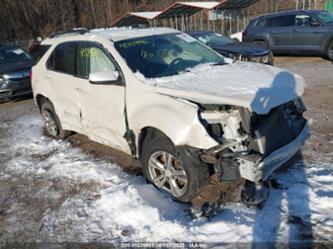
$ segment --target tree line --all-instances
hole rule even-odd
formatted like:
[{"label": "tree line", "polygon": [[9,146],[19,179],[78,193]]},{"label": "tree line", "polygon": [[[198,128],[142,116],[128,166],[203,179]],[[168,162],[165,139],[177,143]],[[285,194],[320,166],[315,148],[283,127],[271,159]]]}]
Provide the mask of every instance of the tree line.
[{"label": "tree line", "polygon": [[[55,31],[67,31],[77,27],[95,28],[98,27],[109,27],[115,20],[128,11],[147,11],[162,10],[177,0],[0,0],[0,42],[26,40],[34,39],[38,37],[46,37]],[[261,0],[255,5],[248,8],[247,12],[254,14],[277,10],[283,8],[293,8],[295,5],[295,0]],[[199,0],[202,1],[212,1],[210,0]],[[277,4],[281,5],[277,9]]]}]

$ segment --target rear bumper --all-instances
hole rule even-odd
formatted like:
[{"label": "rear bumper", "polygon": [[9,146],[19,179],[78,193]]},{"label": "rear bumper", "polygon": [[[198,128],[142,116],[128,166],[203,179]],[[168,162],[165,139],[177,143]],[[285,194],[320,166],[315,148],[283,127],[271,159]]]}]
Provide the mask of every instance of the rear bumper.
[{"label": "rear bumper", "polygon": [[239,170],[242,177],[253,182],[258,182],[262,180],[267,180],[268,177],[276,170],[293,157],[303,146],[306,140],[310,138],[310,130],[309,125],[310,124],[306,123],[303,129],[296,139],[288,144],[273,152],[265,158],[258,156],[246,156],[238,158],[240,163]]}]

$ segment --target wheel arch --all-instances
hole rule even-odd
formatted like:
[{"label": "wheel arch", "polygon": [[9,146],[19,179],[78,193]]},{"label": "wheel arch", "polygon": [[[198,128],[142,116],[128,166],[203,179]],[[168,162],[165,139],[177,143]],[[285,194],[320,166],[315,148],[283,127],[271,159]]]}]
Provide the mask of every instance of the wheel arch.
[{"label": "wheel arch", "polygon": [[257,37],[253,37],[250,42],[252,43],[257,42],[265,42],[269,47],[270,49],[271,47],[271,43],[269,39],[267,37],[263,36],[255,36]]},{"label": "wheel arch", "polygon": [[36,104],[39,109],[40,110],[41,110],[42,104],[45,100],[50,101],[51,103],[52,105],[52,103],[48,98],[41,94],[37,94],[35,98],[35,100]]},{"label": "wheel arch", "polygon": [[323,54],[326,56],[327,54],[327,50],[329,45],[333,40],[333,34],[331,34],[327,36],[324,40],[322,47]]},{"label": "wheel arch", "polygon": [[143,144],[146,139],[151,140],[152,140],[158,137],[164,138],[169,140],[170,143],[174,146],[175,146],[171,139],[162,131],[159,129],[155,127],[150,126],[146,126],[140,130],[140,132],[138,136],[138,143],[137,141],[138,147],[138,157],[141,158],[143,146]]}]

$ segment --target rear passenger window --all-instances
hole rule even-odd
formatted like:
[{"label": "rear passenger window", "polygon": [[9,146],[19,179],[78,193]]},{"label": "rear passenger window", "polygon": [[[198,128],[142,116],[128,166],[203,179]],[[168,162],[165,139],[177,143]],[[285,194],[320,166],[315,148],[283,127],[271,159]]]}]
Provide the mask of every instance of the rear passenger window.
[{"label": "rear passenger window", "polygon": [[276,27],[283,27],[294,26],[295,24],[295,15],[288,15],[284,16],[280,16],[271,18],[271,25],[269,26]]},{"label": "rear passenger window", "polygon": [[65,43],[56,47],[56,48],[49,59],[47,63],[48,70],[49,69],[54,70],[56,71],[74,75],[76,74],[76,47],[77,47],[75,43]]},{"label": "rear passenger window", "polygon": [[268,18],[264,18],[264,19],[259,20],[256,25],[256,26],[261,27],[268,27],[269,25],[269,19]]}]

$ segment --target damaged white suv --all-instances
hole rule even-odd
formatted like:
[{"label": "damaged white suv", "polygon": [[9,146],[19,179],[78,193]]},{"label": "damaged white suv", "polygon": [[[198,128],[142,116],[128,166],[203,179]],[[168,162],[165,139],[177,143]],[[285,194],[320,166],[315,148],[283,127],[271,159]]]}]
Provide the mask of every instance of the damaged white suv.
[{"label": "damaged white suv", "polygon": [[52,137],[65,138],[72,131],[86,135],[92,140],[111,146],[129,154],[141,161],[144,176],[157,187],[166,191],[180,201],[195,201],[199,206],[212,201],[203,194],[208,190],[217,199],[223,197],[226,191],[223,184],[242,185],[242,200],[249,202],[257,202],[257,192],[274,171],[296,154],[309,136],[309,127],[303,116],[305,108],[300,97],[304,90],[304,82],[300,76],[274,67],[251,63],[230,61],[189,36],[173,29],[158,28],[154,29],[108,29],[87,31],[83,34],[69,34],[47,39],[41,44],[50,47],[32,71],[32,86],[35,100],[45,120],[46,130]]}]

